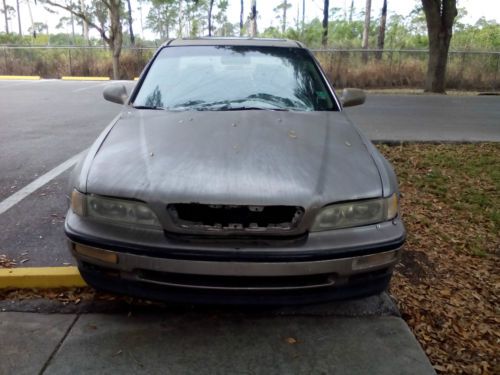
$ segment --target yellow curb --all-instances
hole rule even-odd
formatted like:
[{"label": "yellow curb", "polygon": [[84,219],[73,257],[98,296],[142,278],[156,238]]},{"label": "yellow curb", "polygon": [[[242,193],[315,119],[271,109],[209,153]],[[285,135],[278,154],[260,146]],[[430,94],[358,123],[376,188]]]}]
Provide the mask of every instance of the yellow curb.
[{"label": "yellow curb", "polygon": [[80,275],[77,267],[35,267],[31,268],[22,268],[0,269],[0,289],[11,288],[15,288],[19,289],[26,288],[53,288],[76,287],[84,287],[86,284]]},{"label": "yellow curb", "polygon": [[40,80],[40,76],[24,76],[6,75],[0,75],[0,80]]},{"label": "yellow curb", "polygon": [[92,77],[74,76],[62,76],[61,79],[64,80],[86,81],[108,81],[111,79],[108,77]]},{"label": "yellow curb", "polygon": [[135,81],[139,80],[139,77],[134,77],[133,81],[134,80]]}]

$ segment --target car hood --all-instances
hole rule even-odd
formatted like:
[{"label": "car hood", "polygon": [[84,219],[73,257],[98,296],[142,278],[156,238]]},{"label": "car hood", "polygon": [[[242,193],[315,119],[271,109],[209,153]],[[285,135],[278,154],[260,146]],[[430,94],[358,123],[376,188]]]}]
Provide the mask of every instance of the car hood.
[{"label": "car hood", "polygon": [[123,113],[107,135],[94,156],[87,175],[87,192],[109,196],[130,198],[158,204],[191,202],[217,204],[280,205],[299,205],[305,208],[318,207],[333,202],[382,196],[381,178],[371,155],[354,127],[342,112],[281,112],[264,110],[175,112],[148,110],[130,110]]}]

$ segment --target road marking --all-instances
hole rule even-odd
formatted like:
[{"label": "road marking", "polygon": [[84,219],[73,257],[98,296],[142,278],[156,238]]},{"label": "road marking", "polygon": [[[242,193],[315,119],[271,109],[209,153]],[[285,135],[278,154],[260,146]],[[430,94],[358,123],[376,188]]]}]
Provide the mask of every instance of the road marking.
[{"label": "road marking", "polygon": [[46,184],[71,167],[76,164],[79,159],[88,150],[85,150],[57,166],[53,169],[32,182],[5,199],[0,202],[0,215],[8,210],[35,191]]},{"label": "road marking", "polygon": [[79,92],[87,90],[104,86],[108,85],[110,83],[102,83],[104,84],[99,84],[85,87],[81,88],[79,88],[72,91],[74,92]]},{"label": "road marking", "polygon": [[[108,82],[98,84],[91,84],[95,82],[85,82],[92,85],[79,88],[72,91],[73,92],[79,92],[83,91],[101,87],[106,86],[111,84],[112,83]],[[119,83],[128,85],[129,84],[135,83],[134,81],[126,80],[117,80],[112,82],[115,84]],[[81,81],[77,83],[85,83]]]}]

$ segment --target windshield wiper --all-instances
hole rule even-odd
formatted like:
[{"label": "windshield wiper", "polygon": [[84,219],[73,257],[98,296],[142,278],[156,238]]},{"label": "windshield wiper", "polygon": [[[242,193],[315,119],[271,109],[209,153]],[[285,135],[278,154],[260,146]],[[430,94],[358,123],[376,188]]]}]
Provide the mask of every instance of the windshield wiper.
[{"label": "windshield wiper", "polygon": [[138,109],[156,110],[165,110],[165,108],[158,106],[154,106],[140,105],[138,106],[133,106],[133,108]]},{"label": "windshield wiper", "polygon": [[222,107],[217,109],[217,110],[222,111],[230,111],[251,110],[260,110],[279,111],[289,111],[289,109],[285,108],[274,107],[268,108],[264,107],[244,106],[230,106],[226,107]]}]

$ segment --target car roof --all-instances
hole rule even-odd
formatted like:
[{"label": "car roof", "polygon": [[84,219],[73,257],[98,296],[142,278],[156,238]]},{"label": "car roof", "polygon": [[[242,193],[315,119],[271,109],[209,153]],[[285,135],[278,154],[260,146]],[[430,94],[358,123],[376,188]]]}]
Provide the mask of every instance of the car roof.
[{"label": "car roof", "polygon": [[247,38],[231,37],[227,38],[215,37],[201,37],[199,38],[190,38],[174,39],[166,41],[163,45],[163,47],[170,46],[263,46],[276,47],[299,48],[305,48],[303,44],[293,40],[285,39],[263,38]]}]

